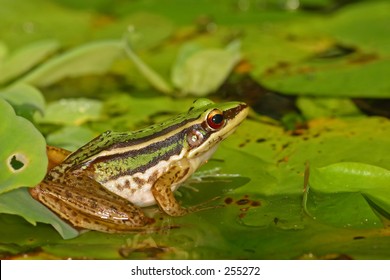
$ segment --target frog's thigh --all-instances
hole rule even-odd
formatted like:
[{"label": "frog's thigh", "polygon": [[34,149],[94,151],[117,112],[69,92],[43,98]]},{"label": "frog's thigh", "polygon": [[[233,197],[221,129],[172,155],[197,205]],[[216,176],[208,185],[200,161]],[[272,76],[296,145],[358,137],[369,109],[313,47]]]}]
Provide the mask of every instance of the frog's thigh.
[{"label": "frog's thigh", "polygon": [[[141,210],[126,200],[107,191],[96,182],[92,180],[83,178],[83,183],[86,184],[85,189],[81,186],[72,186],[51,182],[43,182],[39,185],[30,191],[32,196],[58,215],[69,222],[74,226],[89,229],[107,232],[118,232],[131,231],[145,226],[152,221],[143,214]],[[93,188],[97,189],[96,193],[90,192]]]},{"label": "frog's thigh", "polygon": [[181,216],[187,214],[190,210],[180,206],[180,205],[175,198],[173,193],[171,189],[172,184],[179,181],[186,176],[189,171],[190,166],[188,161],[182,160],[180,163],[172,166],[170,168],[167,172],[160,176],[154,184],[152,188],[152,192],[155,199],[160,208],[166,213],[171,216]]}]

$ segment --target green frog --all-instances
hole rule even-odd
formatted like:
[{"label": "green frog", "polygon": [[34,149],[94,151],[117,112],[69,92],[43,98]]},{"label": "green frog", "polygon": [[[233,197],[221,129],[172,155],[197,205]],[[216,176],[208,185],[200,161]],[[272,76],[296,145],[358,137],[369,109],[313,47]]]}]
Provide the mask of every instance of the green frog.
[{"label": "green frog", "polygon": [[180,216],[202,209],[198,206],[183,208],[174,197],[174,191],[203,164],[208,160],[218,147],[219,143],[233,133],[237,127],[248,115],[248,107],[245,103],[235,102],[215,103],[205,98],[196,100],[188,111],[164,122],[134,132],[105,132],[66,157],[63,161],[51,169],[41,183],[30,190],[32,196],[74,227],[109,232],[125,232],[144,228],[152,223],[153,219],[145,215],[140,208],[157,204],[162,211],[171,216]]}]

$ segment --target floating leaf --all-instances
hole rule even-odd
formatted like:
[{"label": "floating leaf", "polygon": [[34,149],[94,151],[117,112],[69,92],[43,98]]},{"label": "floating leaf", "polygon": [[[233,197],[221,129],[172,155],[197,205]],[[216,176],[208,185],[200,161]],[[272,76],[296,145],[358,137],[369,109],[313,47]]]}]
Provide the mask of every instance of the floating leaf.
[{"label": "floating leaf", "polygon": [[128,39],[132,49],[135,51],[150,49],[157,46],[164,40],[168,38],[172,34],[173,30],[173,25],[171,21],[166,17],[161,16],[161,15],[143,12],[139,12],[126,17],[126,21],[130,23],[130,27],[127,27],[132,31],[127,34],[128,35],[127,39]]},{"label": "floating leaf", "polygon": [[266,86],[275,90],[289,94],[313,95],[327,97],[355,97],[384,98],[389,97],[390,88],[390,84],[386,74],[389,70],[389,62],[384,58],[378,57],[375,55],[367,55],[363,54],[341,60],[332,60],[320,63],[312,61],[305,63],[305,62],[287,66],[270,74],[262,77],[262,81]]},{"label": "floating leaf", "polygon": [[59,232],[64,239],[73,238],[77,236],[80,233],[63,221],[44,206],[40,203],[32,198],[27,189],[28,188],[20,188],[1,195],[0,198],[0,213],[4,213],[18,215],[22,217],[35,226],[39,222],[50,224]]},{"label": "floating leaf", "polygon": [[176,60],[172,68],[171,75],[172,84],[179,88],[185,83],[185,73],[183,70],[187,61],[190,56],[197,52],[201,50],[201,48],[199,45],[192,43],[187,43],[181,47],[178,54],[177,55]]},{"label": "floating leaf", "polygon": [[[133,50],[131,45],[127,42],[126,41],[125,51],[128,56],[134,64],[139,72],[144,76],[153,87],[160,91],[164,93],[169,94],[173,91],[171,87],[157,72],[150,67],[138,56],[136,54]],[[128,36],[132,34],[133,30],[129,30],[129,33],[125,35]],[[126,39],[127,41],[127,36]]]},{"label": "floating leaf", "polygon": [[390,171],[381,167],[357,162],[341,162],[318,168],[311,169],[310,182],[311,187],[319,191],[328,193],[347,192],[368,192],[370,193],[378,191],[388,192],[389,196],[389,203],[390,201]]},{"label": "floating leaf", "polygon": [[335,227],[361,229],[383,228],[383,223],[381,219],[372,209],[372,208],[366,199],[359,193],[323,193],[310,189],[308,196],[308,199],[306,207],[309,214],[315,220]]},{"label": "floating leaf", "polygon": [[73,151],[80,147],[95,137],[96,133],[87,128],[79,126],[68,126],[52,133],[47,136],[47,141],[48,145],[59,147],[72,151]]},{"label": "floating leaf", "polygon": [[192,94],[198,96],[204,96],[216,90],[225,80],[234,67],[241,58],[240,49],[240,42],[235,41],[225,49],[207,49],[197,50],[194,48],[186,47],[179,56],[173,70],[173,75],[172,79],[176,86],[184,94]]},{"label": "floating leaf", "polygon": [[45,108],[45,101],[43,96],[41,92],[36,88],[30,85],[24,84],[17,84],[1,90],[0,91],[0,96],[9,102],[13,106],[19,116],[20,115],[26,117],[31,117],[35,111],[40,111],[38,112],[43,113]]},{"label": "floating leaf", "polygon": [[355,193],[359,193],[370,196],[374,204],[374,200],[380,201],[380,207],[387,212],[387,216],[390,216],[390,171],[384,168],[367,164],[355,162],[341,162],[318,168],[312,168],[309,181],[311,188],[317,191],[325,193],[339,193],[344,192]]},{"label": "floating leaf", "polygon": [[60,124],[73,125],[79,125],[87,121],[99,119],[102,108],[102,102],[97,100],[90,99],[84,98],[79,98],[77,99],[62,99],[49,104],[47,108],[43,117],[39,116],[36,116],[36,121],[42,123]]},{"label": "floating leaf", "polygon": [[[153,215],[163,230],[145,233],[109,234],[90,231],[70,240],[64,240],[47,224],[30,225],[15,215],[0,214],[0,257],[5,258],[206,259],[336,259],[389,259],[390,247],[386,203],[377,196],[355,192],[323,193],[310,189],[308,207],[315,220],[300,213],[305,165],[307,160],[312,168],[343,162],[363,162],[370,165],[390,169],[390,159],[388,155],[390,125],[388,119],[355,114],[350,102],[336,98],[358,95],[388,97],[388,44],[386,7],[385,1],[361,1],[337,6],[333,0],[271,1],[258,5],[258,1],[225,1],[187,0],[184,6],[179,0],[166,0],[162,6],[157,0],[117,1],[112,6],[105,0],[93,5],[68,1],[59,3],[46,0],[25,1],[17,0],[1,0],[0,30],[4,41],[13,49],[40,38],[56,38],[65,46],[76,46],[91,39],[120,38],[126,26],[133,23],[135,27],[131,41],[138,57],[166,80],[181,46],[195,43],[207,50],[238,39],[242,42],[243,62],[229,81],[214,98],[220,100],[237,92],[236,98],[246,100],[256,109],[261,102],[262,87],[251,80],[235,78],[244,74],[283,94],[306,95],[297,102],[307,118],[312,118],[304,125],[287,130],[276,122],[270,122],[253,113],[220,147],[203,169],[219,168],[220,172],[233,176],[203,178],[201,183],[193,185],[199,192],[180,187],[178,199],[184,206],[192,206],[220,196],[214,204],[226,206],[172,218],[157,212],[157,206],[145,210],[148,215]],[[125,131],[139,128],[187,110],[192,105],[190,98],[173,98],[167,95],[162,97],[152,90],[133,64],[120,59],[111,67],[115,74],[105,76],[90,92],[99,92],[99,97],[104,103],[102,118],[85,124],[97,131],[112,129]],[[80,77],[40,88],[52,101],[61,93],[84,94],[86,87],[90,88],[90,76]],[[171,34],[159,29],[159,16],[177,24]],[[121,92],[120,98],[113,92],[112,84]],[[71,141],[73,130],[62,135]],[[45,129],[52,129],[53,125],[41,125]],[[59,144],[61,134],[54,135]],[[135,10],[140,15],[132,17]],[[319,94],[327,99],[318,99]]]},{"label": "floating leaf", "polygon": [[29,83],[39,86],[47,86],[67,77],[73,77],[90,74],[100,74],[106,72],[110,67],[115,59],[117,59],[123,52],[123,44],[119,41],[102,41],[87,44],[69,51],[59,56],[53,58],[42,65],[21,79],[22,82]]},{"label": "floating leaf", "polygon": [[49,55],[56,51],[59,47],[58,41],[52,40],[44,40],[46,41],[41,41],[30,44],[25,47],[17,50],[2,61],[0,59],[0,83],[3,83],[19,76],[29,70],[40,62]]},{"label": "floating leaf", "polygon": [[7,55],[8,53],[8,49],[6,45],[2,42],[0,40],[0,60],[1,64],[2,62]]},{"label": "floating leaf", "polygon": [[346,45],[356,47],[360,49],[366,49],[371,52],[377,52],[389,55],[390,51],[390,39],[388,35],[389,31],[388,26],[388,22],[390,14],[390,3],[387,1],[374,1],[368,6],[367,3],[356,3],[355,5],[347,6],[343,9],[337,12],[335,16],[323,27],[327,33],[333,35],[341,42]]},{"label": "floating leaf", "polygon": [[297,98],[297,105],[301,112],[307,119],[311,119],[325,117],[334,117],[338,116],[343,117],[352,116],[356,116],[360,114],[360,112],[351,100],[343,98],[324,98],[302,97]]},{"label": "floating leaf", "polygon": [[[336,15],[325,20],[321,18],[299,24],[292,24],[290,32],[294,43],[303,43],[307,37],[312,38],[321,37],[316,40],[323,43],[322,47],[307,51],[302,55],[296,55],[292,57],[283,54],[275,59],[274,64],[261,72],[257,70],[255,76],[262,84],[276,91],[288,94],[294,94],[329,97],[352,97],[385,98],[390,97],[390,84],[387,74],[390,70],[390,65],[388,55],[390,51],[390,37],[386,35],[388,31],[387,23],[390,15],[390,4],[381,1],[370,3],[361,3],[352,5],[338,11]],[[280,44],[277,48],[282,48],[292,43],[287,41]],[[254,64],[262,62],[256,60]]]},{"label": "floating leaf", "polygon": [[21,117],[16,116],[12,108],[7,102],[0,98],[0,142],[2,146],[0,153],[0,194],[23,186],[33,186],[40,182],[46,173],[47,162],[46,151],[46,144],[43,137],[29,121]]}]

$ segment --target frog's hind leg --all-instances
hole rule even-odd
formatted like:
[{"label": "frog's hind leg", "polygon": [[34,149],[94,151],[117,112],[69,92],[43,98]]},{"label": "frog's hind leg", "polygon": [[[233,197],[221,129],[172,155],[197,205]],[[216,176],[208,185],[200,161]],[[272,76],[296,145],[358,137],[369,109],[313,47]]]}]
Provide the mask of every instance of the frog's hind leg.
[{"label": "frog's hind leg", "polygon": [[31,195],[47,207],[52,211],[75,227],[106,232],[129,232],[141,229],[145,229],[147,225],[152,223],[153,219],[149,218],[137,207],[126,200],[106,190],[98,183],[86,177],[82,177],[77,184],[70,185],[66,184],[65,185],[54,182],[43,182],[36,187],[30,190]]}]

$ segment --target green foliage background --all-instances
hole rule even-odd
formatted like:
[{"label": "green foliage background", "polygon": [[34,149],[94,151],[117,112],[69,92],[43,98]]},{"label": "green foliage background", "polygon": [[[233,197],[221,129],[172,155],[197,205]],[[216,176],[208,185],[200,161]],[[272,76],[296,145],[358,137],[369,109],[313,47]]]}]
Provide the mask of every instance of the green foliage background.
[{"label": "green foliage background", "polygon": [[[21,1],[0,0],[0,144],[0,257],[5,258],[179,259],[390,259],[390,227],[390,127],[388,106],[390,94],[390,35],[389,25],[390,7],[388,1],[352,1],[318,0],[287,1],[270,0],[208,1],[204,0],[124,1],[100,1],[48,0]],[[32,187],[43,178],[46,168],[45,143],[74,150],[105,130],[130,131],[162,120],[187,109],[195,98],[206,95],[216,102],[233,99],[246,101],[252,108],[251,114],[233,135],[222,144],[213,158],[188,184],[190,188],[181,187],[177,197],[185,205],[193,205],[221,196],[216,202],[225,206],[177,218],[167,217],[152,207],[144,211],[160,220],[151,231],[131,234],[79,233],[29,197],[26,187]],[[271,95],[271,103],[263,96]]]}]

